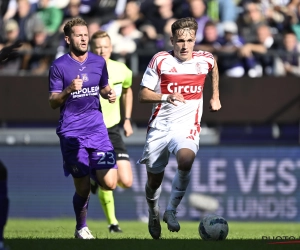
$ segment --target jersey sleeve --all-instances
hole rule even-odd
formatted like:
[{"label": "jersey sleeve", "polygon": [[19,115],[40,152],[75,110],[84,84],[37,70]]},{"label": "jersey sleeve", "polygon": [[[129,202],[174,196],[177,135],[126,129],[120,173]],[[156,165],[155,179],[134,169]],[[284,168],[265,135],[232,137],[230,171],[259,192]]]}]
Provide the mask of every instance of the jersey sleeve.
[{"label": "jersey sleeve", "polygon": [[124,63],[124,81],[122,85],[122,87],[126,89],[130,87],[131,87],[132,83],[132,72]]},{"label": "jersey sleeve", "polygon": [[208,64],[208,71],[211,71],[214,67],[215,62],[213,54],[207,51],[198,51],[197,53],[201,58],[203,60]]},{"label": "jersey sleeve", "polygon": [[160,74],[161,64],[164,58],[164,53],[163,55],[161,51],[153,56],[146,69],[146,71],[145,71],[140,85],[148,88],[152,90],[154,90],[156,86],[159,82],[160,78]]},{"label": "jersey sleeve", "polygon": [[60,71],[59,71],[58,67],[54,64],[50,66],[49,73],[48,79],[49,77],[49,92],[55,92],[59,93],[63,91],[64,86],[63,85],[63,78]]},{"label": "jersey sleeve", "polygon": [[105,88],[108,84],[108,78],[109,80],[107,66],[105,61],[104,61],[102,69],[102,76],[101,74],[99,85],[100,89]]}]

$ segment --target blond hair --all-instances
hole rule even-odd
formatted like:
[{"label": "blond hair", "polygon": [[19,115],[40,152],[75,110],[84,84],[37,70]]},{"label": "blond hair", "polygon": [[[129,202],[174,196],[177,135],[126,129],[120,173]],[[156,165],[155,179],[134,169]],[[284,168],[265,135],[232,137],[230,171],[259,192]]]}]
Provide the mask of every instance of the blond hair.
[{"label": "blond hair", "polygon": [[91,40],[93,40],[99,38],[103,38],[108,37],[110,40],[110,37],[106,31],[98,30],[100,31],[97,31],[92,35]]}]

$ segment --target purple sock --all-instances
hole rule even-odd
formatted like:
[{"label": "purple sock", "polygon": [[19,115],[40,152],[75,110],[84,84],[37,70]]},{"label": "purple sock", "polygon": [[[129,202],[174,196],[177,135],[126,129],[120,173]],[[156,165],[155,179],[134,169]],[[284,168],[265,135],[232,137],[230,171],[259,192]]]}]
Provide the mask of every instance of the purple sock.
[{"label": "purple sock", "polygon": [[7,181],[5,180],[0,180],[0,242],[4,240],[4,227],[7,221],[8,216],[9,200],[7,194]]},{"label": "purple sock", "polygon": [[75,192],[74,196],[73,197],[73,205],[76,217],[76,229],[79,230],[87,226],[86,221],[88,208],[89,196],[86,198],[84,198],[80,196]]}]

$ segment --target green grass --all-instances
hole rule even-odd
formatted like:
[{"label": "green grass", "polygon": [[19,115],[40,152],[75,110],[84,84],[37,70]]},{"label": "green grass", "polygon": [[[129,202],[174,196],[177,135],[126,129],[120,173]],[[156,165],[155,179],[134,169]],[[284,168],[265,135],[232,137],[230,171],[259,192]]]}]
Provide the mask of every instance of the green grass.
[{"label": "green grass", "polygon": [[[165,249],[172,250],[198,249],[245,250],[250,249],[254,250],[263,249],[300,249],[300,244],[268,244],[278,242],[271,237],[280,236],[292,236],[300,240],[300,223],[265,223],[243,222],[229,222],[229,233],[226,241],[210,242],[201,240],[198,231],[198,222],[187,222],[181,221],[181,230],[177,233],[172,233],[167,230],[166,224],[162,222],[162,240],[153,240],[149,234],[146,223],[135,221],[119,221],[124,234],[109,234],[105,221],[88,221],[89,228],[97,239],[95,240],[79,240],[73,238],[75,223],[73,219],[55,219],[51,220],[25,219],[14,219],[10,218],[5,228],[5,243],[9,246],[11,250],[43,250],[70,249],[74,250],[78,249],[85,250],[133,250],[137,249],[146,250],[150,249],[155,250]],[[271,236],[270,240],[262,240],[262,236]],[[287,240],[282,239],[281,242],[287,243]]]}]

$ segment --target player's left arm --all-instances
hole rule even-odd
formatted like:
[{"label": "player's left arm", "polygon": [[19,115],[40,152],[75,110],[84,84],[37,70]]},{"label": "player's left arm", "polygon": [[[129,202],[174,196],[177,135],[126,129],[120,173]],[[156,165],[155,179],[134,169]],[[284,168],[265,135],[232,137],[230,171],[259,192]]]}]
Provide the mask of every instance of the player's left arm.
[{"label": "player's left arm", "polygon": [[116,100],[116,94],[114,90],[107,84],[105,87],[100,89],[100,94],[102,98],[107,99],[110,103],[114,103]]},{"label": "player's left arm", "polygon": [[219,97],[219,75],[218,66],[216,61],[214,58],[214,66],[212,69],[212,96],[210,100],[210,110],[213,112],[215,112],[221,109],[221,105]]},{"label": "player's left arm", "polygon": [[126,137],[128,137],[133,134],[133,131],[131,123],[131,119],[133,100],[133,95],[132,88],[130,87],[128,88],[123,88],[122,93],[122,102],[124,109],[124,116],[125,114],[123,127],[124,129],[124,133]]}]

